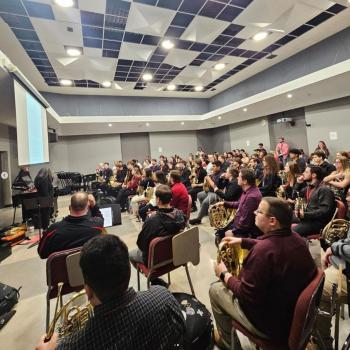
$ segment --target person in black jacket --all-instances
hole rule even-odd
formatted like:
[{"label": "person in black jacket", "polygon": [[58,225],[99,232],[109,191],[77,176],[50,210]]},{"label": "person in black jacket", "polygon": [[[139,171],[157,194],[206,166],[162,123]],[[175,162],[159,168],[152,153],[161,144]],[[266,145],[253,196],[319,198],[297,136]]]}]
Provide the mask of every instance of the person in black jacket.
[{"label": "person in black jacket", "polygon": [[191,211],[193,212],[197,211],[196,200],[197,202],[197,194],[202,191],[203,191],[203,186],[205,177],[207,176],[207,172],[206,171],[203,167],[202,165],[202,161],[200,159],[196,159],[195,162],[195,175],[194,179],[192,176],[191,181],[191,187],[188,192],[192,199],[192,207]]},{"label": "person in black jacket", "polygon": [[320,167],[322,169],[323,173],[323,177],[325,177],[329,175],[334,171],[336,170],[335,166],[324,159],[326,159],[326,154],[321,150],[317,150],[313,153],[312,158],[313,164]]},{"label": "person in black jacket", "polygon": [[[242,188],[238,184],[237,178],[238,178],[239,171],[232,167],[228,167],[225,173],[220,176],[217,186],[214,187],[214,193],[221,198],[219,200],[230,201],[238,201],[242,193]],[[208,179],[209,183],[213,180]]]},{"label": "person in black jacket", "polygon": [[265,155],[263,162],[264,168],[263,172],[263,176],[259,186],[259,189],[263,197],[270,196],[275,197],[277,188],[281,185],[281,180],[278,174],[279,166],[275,159],[272,155]]},{"label": "person in black jacket", "polygon": [[150,242],[157,237],[175,235],[185,228],[185,217],[181,210],[171,207],[170,204],[172,197],[172,192],[169,186],[165,185],[159,185],[156,190],[156,199],[158,208],[153,215],[149,216],[144,223],[141,231],[138,236],[137,243],[138,249],[132,250],[129,254],[131,263],[135,266],[138,263],[148,264],[148,253]]},{"label": "person in black jacket", "polygon": [[[50,168],[41,168],[36,176],[34,181],[34,185],[37,191],[37,197],[41,197],[52,198],[52,204],[53,202],[54,191],[53,184],[53,177]],[[40,212],[41,216],[41,228],[46,229],[49,225],[50,218],[53,211],[53,207],[46,208],[41,208]],[[34,224],[38,227],[38,223]]]},{"label": "person in black jacket", "polygon": [[93,196],[84,192],[76,192],[71,198],[70,211],[70,215],[66,217],[61,221],[53,224],[45,231],[40,241],[38,249],[39,256],[43,259],[48,258],[51,253],[73,248],[80,247],[86,242],[100,233],[104,230],[103,226],[104,220]]},{"label": "person in black jacket", "polygon": [[[331,220],[336,208],[336,204],[334,194],[331,189],[321,184],[324,174],[321,168],[317,166],[307,166],[302,176],[297,179],[301,191],[297,187],[297,190],[300,194],[300,196],[306,198],[307,205],[305,210],[301,209],[297,214],[298,225],[293,228],[293,230],[303,236],[319,233],[322,228]],[[301,188],[304,182],[308,183],[307,187]]]}]

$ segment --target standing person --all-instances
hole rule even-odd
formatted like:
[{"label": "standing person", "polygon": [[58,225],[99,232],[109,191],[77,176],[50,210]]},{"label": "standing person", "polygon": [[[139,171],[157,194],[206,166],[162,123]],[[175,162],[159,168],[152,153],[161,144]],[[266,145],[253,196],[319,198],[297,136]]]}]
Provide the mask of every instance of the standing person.
[{"label": "standing person", "polygon": [[[54,191],[53,188],[53,179],[51,171],[49,168],[41,168],[35,178],[34,183],[35,187],[37,190],[37,197],[44,197],[49,198],[53,200]],[[43,208],[40,210],[41,214],[41,220],[42,228],[46,229],[49,225],[50,217],[53,211],[52,207],[47,208]]]},{"label": "standing person", "polygon": [[276,145],[275,152],[275,157],[276,161],[284,166],[284,165],[286,162],[289,152],[289,147],[287,143],[285,141],[284,137],[280,137],[279,140],[278,144]]},{"label": "standing person", "polygon": [[316,151],[320,150],[324,152],[327,159],[329,158],[330,153],[328,148],[327,147],[325,142],[323,141],[319,141],[319,142],[315,150]]}]

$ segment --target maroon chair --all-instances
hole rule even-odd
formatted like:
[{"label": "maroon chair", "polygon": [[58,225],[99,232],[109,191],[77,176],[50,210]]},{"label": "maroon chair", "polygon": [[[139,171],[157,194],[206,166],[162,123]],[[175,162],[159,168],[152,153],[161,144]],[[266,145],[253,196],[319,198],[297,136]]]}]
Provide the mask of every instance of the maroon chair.
[{"label": "maroon chair", "polygon": [[188,199],[188,204],[186,216],[186,227],[189,228],[189,222],[191,213],[192,203],[192,198],[189,194]]},{"label": "maroon chair", "polygon": [[[56,298],[58,294],[58,283],[63,282],[62,292],[62,296],[74,292],[78,292],[84,288],[84,284],[81,285],[71,286],[69,282],[69,278],[67,266],[67,257],[81,251],[81,247],[53,253],[49,256],[46,263],[46,274],[47,284],[48,288],[46,298],[47,305],[46,320],[46,332],[48,331],[50,320],[50,300]],[[62,305],[62,297],[60,300],[61,307]]]},{"label": "maroon chair", "polygon": [[138,290],[140,290],[140,272],[147,277],[147,288],[150,288],[150,281],[165,274],[168,274],[168,283],[170,286],[170,272],[182,266],[185,268],[192,294],[195,295],[187,264],[188,262],[192,262],[193,265],[198,265],[200,259],[199,252],[199,231],[198,227],[194,227],[172,236],[162,237],[157,237],[152,240],[149,247],[148,262],[147,267],[145,264],[141,263],[136,264],[138,285]]},{"label": "maroon chair", "polygon": [[268,350],[301,350],[305,349],[311,335],[316,319],[323,289],[325,277],[324,272],[320,269],[318,269],[316,275],[306,288],[301,293],[298,298],[295,306],[294,313],[288,339],[282,344],[274,341],[273,339],[263,339],[249,332],[245,327],[235,320],[233,320],[233,326],[231,336],[231,349],[235,349],[236,334],[235,330],[238,330],[246,336],[261,349]]}]

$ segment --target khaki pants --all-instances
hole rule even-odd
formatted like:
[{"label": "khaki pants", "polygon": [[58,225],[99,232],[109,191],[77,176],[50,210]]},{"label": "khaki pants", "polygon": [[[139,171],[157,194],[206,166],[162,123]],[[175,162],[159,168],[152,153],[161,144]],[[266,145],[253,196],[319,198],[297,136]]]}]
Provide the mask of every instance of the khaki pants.
[{"label": "khaki pants", "polygon": [[[331,309],[331,305],[332,285],[334,284],[338,285],[339,277],[339,270],[334,267],[335,266],[331,266],[325,270],[325,280],[324,287],[321,299],[320,308],[321,310],[329,313]],[[333,340],[331,336],[331,326],[332,316],[322,315],[318,315],[316,323],[316,327],[325,343],[331,343]],[[347,293],[346,278],[344,274],[342,276],[342,281],[341,298],[346,297]]]},{"label": "khaki pants", "polygon": [[216,323],[217,328],[222,340],[223,345],[230,350],[231,338],[232,320],[234,319],[244,326],[250,332],[262,338],[266,338],[268,337],[255,328],[250,322],[244,314],[240,307],[237,299],[235,299],[233,293],[227,288],[224,285],[221,281],[219,281],[212,284],[209,290],[209,295],[213,313]]}]

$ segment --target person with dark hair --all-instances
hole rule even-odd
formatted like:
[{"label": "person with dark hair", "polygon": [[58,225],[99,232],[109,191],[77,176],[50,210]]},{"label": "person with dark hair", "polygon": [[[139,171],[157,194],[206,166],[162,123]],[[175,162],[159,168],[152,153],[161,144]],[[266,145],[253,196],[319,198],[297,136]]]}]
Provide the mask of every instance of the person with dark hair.
[{"label": "person with dark hair", "polygon": [[[300,197],[304,197],[307,204],[305,210],[302,208],[294,214],[297,216],[295,220],[298,224],[292,229],[303,237],[312,234],[319,233],[331,219],[336,208],[335,196],[331,189],[322,184],[324,173],[320,166],[307,166],[302,176],[297,178],[298,186],[296,186],[296,191],[299,192]],[[307,186],[303,188],[302,187],[306,181]]]},{"label": "person with dark hair", "polygon": [[242,189],[243,193],[237,201],[225,201],[223,205],[227,208],[237,209],[234,221],[229,230],[225,232],[225,236],[230,236],[255,237],[259,235],[260,231],[256,227],[254,223],[255,219],[254,212],[258,207],[261,200],[262,196],[259,190],[256,186],[256,180],[254,172],[249,169],[244,168],[240,170],[238,178],[238,184]]},{"label": "person with dark hair", "polygon": [[197,194],[202,191],[203,191],[203,186],[205,177],[207,176],[207,172],[206,171],[203,167],[201,159],[200,160],[199,158],[195,160],[194,177],[192,177],[191,184],[191,188],[188,192],[192,199],[192,210],[190,211],[197,211],[196,200],[197,202]]},{"label": "person with dark hair", "polygon": [[284,137],[279,137],[279,141],[275,149],[275,158],[277,162],[283,165],[284,165],[287,160],[287,159],[289,152],[289,146],[285,141]]},{"label": "person with dark hair", "polygon": [[269,154],[264,157],[263,162],[263,175],[259,185],[259,189],[263,197],[268,196],[276,196],[276,192],[277,188],[281,185],[281,179],[278,175],[279,169],[279,165],[272,154]]},{"label": "person with dark hair", "polygon": [[325,177],[329,175],[334,171],[336,170],[335,166],[327,161],[325,161],[326,156],[323,150],[317,150],[313,153],[312,158],[313,164],[321,168],[323,172],[323,177]]},{"label": "person with dark hair", "polygon": [[171,202],[173,193],[169,186],[165,185],[159,185],[156,190],[156,194],[157,209],[154,214],[149,216],[144,223],[141,231],[138,236],[137,243],[138,249],[134,250],[130,252],[130,260],[133,264],[140,263],[148,264],[148,251],[150,242],[155,238],[165,236],[174,235],[184,229],[185,225],[185,217],[182,211],[171,206]]},{"label": "person with dark hair", "polygon": [[104,182],[107,183],[112,175],[113,175],[113,171],[112,170],[109,166],[109,162],[104,162],[103,166],[102,175]]},{"label": "person with dark hair", "polygon": [[159,170],[160,170],[158,163],[157,165],[157,160],[155,159],[151,159],[151,164],[149,168],[150,168],[153,173]]},{"label": "person with dark hair", "polygon": [[188,196],[188,192],[185,186],[181,181],[181,177],[180,172],[176,170],[172,170],[169,174],[169,183],[171,188],[172,194],[172,198],[171,203],[172,207],[182,210],[185,216],[187,215],[189,198]]},{"label": "person with dark hair", "polygon": [[296,163],[298,167],[298,171],[300,174],[304,172],[306,167],[306,163],[305,159],[301,157],[301,152],[299,149],[293,148],[289,150],[289,160],[296,162]]},{"label": "person with dark hair", "polygon": [[93,195],[82,192],[76,192],[71,198],[71,202],[69,208],[70,214],[61,221],[53,224],[44,232],[38,247],[38,253],[41,258],[44,259],[48,258],[52,253],[81,246],[90,239],[103,231],[104,220]]},{"label": "person with dark hair", "polygon": [[[35,187],[37,191],[37,197],[44,197],[49,198],[53,200],[54,193],[53,182],[53,177],[50,168],[41,168],[35,178],[34,183]],[[49,225],[51,215],[53,212],[53,206],[48,208],[41,208],[40,213],[41,211],[41,224],[42,228],[46,229]]]},{"label": "person with dark hair", "polygon": [[296,234],[291,232],[292,211],[287,202],[281,199],[272,197],[264,197],[255,212],[255,224],[264,234],[256,239],[233,237],[225,237],[224,241],[231,246],[240,244],[243,249],[248,249],[249,253],[238,276],[233,276],[222,261],[216,265],[215,270],[216,276],[222,280],[212,284],[209,291],[210,300],[217,328],[214,332],[216,342],[219,347],[225,349],[230,349],[232,323],[232,319],[236,320],[252,333],[262,338],[271,338],[277,342],[287,343],[296,302],[300,294],[314,277],[317,271],[316,266],[304,240]]},{"label": "person with dark hair", "polygon": [[190,169],[186,166],[186,162],[185,161],[181,161],[176,164],[176,168],[180,174],[180,181],[186,188],[190,188],[191,187],[191,183],[190,179],[191,173]]},{"label": "person with dark hair", "polygon": [[319,150],[323,151],[325,153],[325,157],[328,158],[330,154],[330,153],[327,147],[325,142],[323,141],[319,141],[319,142],[315,150],[315,152]]},{"label": "person with dark hair", "polygon": [[131,272],[127,246],[115,235],[100,235],[85,243],[81,251],[80,264],[84,280],[84,284],[87,297],[94,309],[93,314],[82,329],[67,336],[57,344],[57,333],[53,336],[49,342],[44,343],[44,336],[35,348],[39,350],[47,350],[56,348],[62,350],[78,349],[82,350],[93,349],[117,349],[130,350],[182,348],[185,329],[185,323],[180,306],[171,293],[163,287],[153,287],[146,291],[137,292],[129,285]]},{"label": "person with dark hair", "polygon": [[203,217],[208,215],[208,210],[210,205],[216,203],[219,198],[215,193],[213,188],[218,187],[219,181],[222,174],[221,166],[221,162],[216,160],[212,162],[211,175],[207,175],[204,180],[207,185],[207,189],[203,190],[204,191],[198,193],[197,197],[199,201],[201,206],[198,214],[196,218],[190,219],[189,223],[192,225],[200,224]]}]

